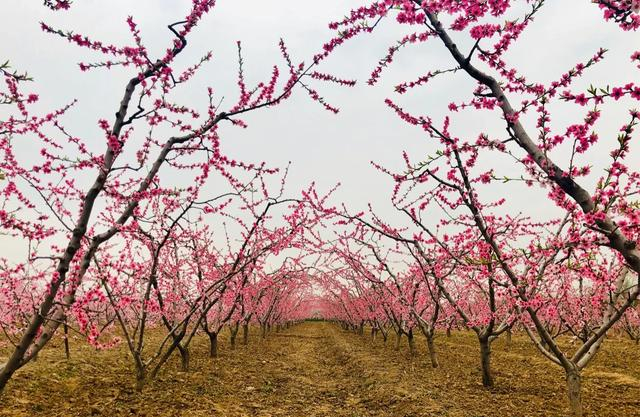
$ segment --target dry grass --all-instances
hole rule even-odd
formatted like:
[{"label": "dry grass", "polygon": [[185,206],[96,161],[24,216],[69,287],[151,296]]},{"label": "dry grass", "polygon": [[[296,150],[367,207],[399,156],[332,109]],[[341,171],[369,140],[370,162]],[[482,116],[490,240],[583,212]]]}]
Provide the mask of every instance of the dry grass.
[{"label": "dry grass", "polygon": [[[567,416],[563,373],[535,352],[525,338],[515,335],[511,348],[507,348],[501,339],[494,343],[493,361],[496,387],[488,391],[480,385],[479,354],[475,336],[470,333],[456,333],[450,338],[441,335],[436,341],[441,363],[439,370],[430,368],[422,340],[418,340],[419,356],[412,359],[407,355],[405,346],[398,352],[376,340],[346,332],[328,323],[304,323],[286,331],[271,334],[266,341],[251,340],[249,346],[230,351],[224,337],[221,341],[220,357],[214,360],[208,359],[206,338],[198,339],[192,350],[192,373],[179,373],[177,360],[169,364],[157,380],[150,383],[142,393],[136,393],[128,356],[124,352],[124,347],[99,353],[85,345],[72,346],[74,358],[66,363],[59,342],[42,353],[40,359],[17,373],[7,389],[0,405],[0,416],[263,416],[339,416],[352,417],[375,416],[448,416],[452,417],[525,416]],[[640,347],[623,339],[607,340],[603,350],[585,373],[584,394],[586,414],[590,416],[640,416]]]}]

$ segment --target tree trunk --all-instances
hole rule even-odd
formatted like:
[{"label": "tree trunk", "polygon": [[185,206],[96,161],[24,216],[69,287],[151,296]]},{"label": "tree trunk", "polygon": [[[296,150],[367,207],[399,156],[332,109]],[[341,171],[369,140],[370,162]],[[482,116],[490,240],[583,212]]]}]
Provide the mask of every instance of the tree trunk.
[{"label": "tree trunk", "polygon": [[136,383],[135,388],[137,392],[141,392],[146,382],[146,373],[145,369],[139,368],[136,371]]},{"label": "tree trunk", "polygon": [[12,366],[12,363],[8,362],[4,364],[4,365],[0,370],[0,394],[3,391],[7,383],[11,378],[13,374],[17,368],[17,366]]},{"label": "tree trunk", "polygon": [[583,412],[581,396],[581,376],[579,370],[569,370],[566,374],[567,385],[570,408],[573,416],[576,417],[583,417]]},{"label": "tree trunk", "polygon": [[69,338],[68,325],[65,317],[65,321],[63,326],[64,332],[64,343],[65,357],[67,361],[70,360],[70,353]]},{"label": "tree trunk", "polygon": [[239,323],[235,323],[235,325],[231,326],[230,330],[230,347],[233,351],[234,350],[236,346],[236,339],[239,328]]},{"label": "tree trunk", "polygon": [[482,380],[483,386],[488,387],[493,387],[493,377],[492,377],[490,361],[491,350],[489,341],[484,339],[480,339],[481,366],[482,368]]},{"label": "tree trunk", "polygon": [[434,336],[432,333],[431,335],[427,337],[427,345],[430,358],[431,364],[433,368],[438,368],[439,364],[436,349],[435,351]]},{"label": "tree trunk", "polygon": [[243,338],[242,343],[243,345],[247,345],[248,344],[249,332],[249,325],[248,323],[244,323],[243,326]]},{"label": "tree trunk", "polygon": [[208,333],[208,334],[210,341],[210,358],[216,358],[218,355],[218,334],[214,332],[210,333]]},{"label": "tree trunk", "polygon": [[398,332],[397,334],[396,332],[396,341],[394,349],[397,350],[399,350],[400,346],[402,333]]},{"label": "tree trunk", "polygon": [[506,331],[506,340],[507,348],[510,348],[512,343],[512,332],[511,328],[508,328]]},{"label": "tree trunk", "polygon": [[184,372],[188,372],[190,367],[190,353],[188,349],[189,348],[182,347],[181,345],[177,345],[177,347],[179,351],[181,359],[181,370]]},{"label": "tree trunk", "polygon": [[447,327],[446,331],[446,335],[447,337],[451,337],[451,327],[449,327],[451,326]]},{"label": "tree trunk", "polygon": [[409,350],[411,356],[416,356],[415,343],[413,332],[413,330],[409,330],[408,334],[407,335],[408,340]]}]

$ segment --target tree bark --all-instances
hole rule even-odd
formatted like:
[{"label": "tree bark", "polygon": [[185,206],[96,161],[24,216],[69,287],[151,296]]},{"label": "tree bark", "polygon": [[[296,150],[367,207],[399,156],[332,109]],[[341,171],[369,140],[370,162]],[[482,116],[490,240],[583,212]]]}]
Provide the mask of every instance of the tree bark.
[{"label": "tree bark", "polygon": [[566,374],[567,387],[570,407],[573,417],[583,417],[583,412],[581,396],[581,376],[579,370],[568,370]]},{"label": "tree bark", "polygon": [[179,351],[181,359],[181,370],[184,372],[188,372],[190,368],[190,353],[188,349],[178,344],[177,347]]},{"label": "tree bark", "polygon": [[416,355],[415,344],[414,336],[413,334],[413,330],[409,330],[408,334],[407,334],[409,349],[410,354],[412,357]]},{"label": "tree bark", "polygon": [[436,350],[435,349],[434,337],[435,336],[431,335],[427,337],[427,345],[430,359],[432,367],[434,368],[438,368],[439,364]]},{"label": "tree bark", "polygon": [[70,351],[69,338],[68,325],[65,316],[65,321],[63,326],[64,332],[64,343],[65,357],[67,361],[70,360]]},{"label": "tree bark", "polygon": [[485,339],[480,339],[481,366],[482,368],[482,380],[483,386],[488,387],[493,387],[493,378],[491,370],[490,360],[491,350],[489,341]]},{"label": "tree bark", "polygon": [[208,334],[210,342],[210,358],[216,358],[218,355],[218,334],[215,332],[208,333]]},{"label": "tree bark", "polygon": [[234,350],[236,346],[236,338],[238,333],[239,327],[239,323],[235,323],[230,329],[231,330],[230,335],[230,347],[233,351]]},{"label": "tree bark", "polygon": [[145,369],[139,367],[136,371],[136,383],[135,388],[137,392],[141,392],[146,382],[146,373]]},{"label": "tree bark", "polygon": [[242,343],[243,345],[247,345],[248,344],[249,332],[249,325],[248,323],[244,323],[243,326],[243,338]]},{"label": "tree bark", "polygon": [[540,343],[543,348],[546,349],[548,348],[548,345],[545,339],[543,338],[541,338]]},{"label": "tree bark", "polygon": [[396,341],[394,349],[397,350],[401,349],[400,348],[401,339],[402,333],[398,332],[397,334],[396,332]]}]

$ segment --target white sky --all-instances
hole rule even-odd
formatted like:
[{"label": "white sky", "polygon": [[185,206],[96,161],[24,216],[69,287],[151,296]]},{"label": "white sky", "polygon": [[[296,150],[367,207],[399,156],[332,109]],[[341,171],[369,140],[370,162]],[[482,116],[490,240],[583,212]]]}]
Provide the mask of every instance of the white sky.
[{"label": "white sky", "polygon": [[[222,128],[223,149],[233,158],[250,162],[266,161],[269,165],[282,167],[292,160],[288,189],[291,196],[314,180],[322,191],[341,181],[342,185],[333,202],[344,202],[356,212],[370,202],[383,217],[398,218],[389,204],[392,183],[369,164],[373,160],[392,169],[402,167],[401,151],[406,149],[416,161],[436,149],[426,141],[420,129],[406,125],[389,110],[382,100],[391,96],[409,110],[440,120],[449,102],[467,98],[473,85],[464,75],[448,76],[399,98],[392,89],[398,82],[417,78],[431,70],[451,67],[451,60],[437,41],[401,51],[392,67],[383,73],[383,82],[372,88],[365,83],[376,63],[405,31],[389,19],[379,26],[375,34],[346,43],[320,69],[344,78],[357,78],[360,84],[352,90],[318,82],[314,85],[329,102],[341,108],[340,115],[329,114],[299,91],[285,105],[251,114],[247,119],[250,129]],[[130,71],[121,70],[80,72],[76,62],[92,60],[95,56],[39,29],[39,20],[61,29],[70,29],[94,39],[121,45],[132,43],[125,20],[131,14],[138,23],[149,51],[161,54],[172,38],[165,26],[185,16],[190,0],[76,0],[70,11],[51,13],[37,0],[4,1],[0,21],[4,30],[0,60],[9,59],[16,70],[27,71],[35,80],[33,87],[41,96],[41,108],[56,108],[76,98],[80,104],[65,119],[66,128],[102,149],[105,140],[97,127],[98,118],[112,119]],[[295,61],[313,56],[333,34],[326,26],[363,2],[354,0],[247,0],[243,1],[219,0],[218,5],[195,30],[179,63],[188,67],[211,49],[215,58],[181,94],[182,102],[206,105],[206,86],[211,86],[231,104],[236,99],[236,40],[242,40],[248,81],[256,82],[267,78],[274,63],[283,66],[278,50],[278,38],[284,38]],[[638,79],[638,71],[628,58],[640,45],[640,34],[624,32],[614,24],[603,22],[599,8],[585,0],[550,1],[506,58],[532,81],[552,81],[578,62],[591,57],[600,46],[610,49],[607,59],[581,81],[579,86],[615,84],[619,85]],[[514,212],[524,210],[543,217],[554,211],[541,194],[517,184],[504,187],[494,186],[487,191],[490,198],[508,194],[514,198],[508,208]],[[627,121],[628,102],[606,108],[599,130],[602,137],[600,147],[588,154],[595,166],[605,164],[619,126]],[[455,134],[476,137],[480,131],[501,132],[497,113],[464,113],[456,121]],[[556,107],[553,126],[560,129],[570,122],[578,122],[586,109],[571,105]],[[514,167],[501,161],[485,160],[481,166]]]}]

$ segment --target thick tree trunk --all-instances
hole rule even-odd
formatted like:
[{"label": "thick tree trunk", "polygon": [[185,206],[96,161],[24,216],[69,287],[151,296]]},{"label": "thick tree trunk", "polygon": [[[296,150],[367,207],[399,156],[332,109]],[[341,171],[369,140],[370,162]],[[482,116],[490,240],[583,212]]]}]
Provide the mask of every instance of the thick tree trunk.
[{"label": "thick tree trunk", "polygon": [[433,334],[429,336],[427,336],[427,345],[430,359],[432,367],[434,368],[438,368],[439,364],[436,350],[435,349],[434,336]]},{"label": "thick tree trunk", "polygon": [[482,380],[483,386],[488,387],[493,387],[493,379],[491,369],[490,359],[491,353],[491,349],[489,341],[484,339],[480,339],[481,366],[482,368]]},{"label": "thick tree trunk", "polygon": [[569,402],[571,411],[574,417],[583,417],[583,412],[581,396],[581,376],[579,370],[569,370],[566,374],[567,385]]},{"label": "thick tree trunk", "polygon": [[401,349],[400,348],[400,345],[401,341],[402,333],[398,332],[397,334],[396,332],[396,341],[394,349],[397,350]]},{"label": "thick tree trunk", "polygon": [[244,323],[243,326],[243,338],[242,343],[243,345],[247,345],[248,344],[249,332],[249,325],[248,323]]},{"label": "thick tree trunk", "polygon": [[218,355],[218,334],[214,332],[212,333],[208,333],[209,338],[210,342],[210,358],[216,358]]}]

